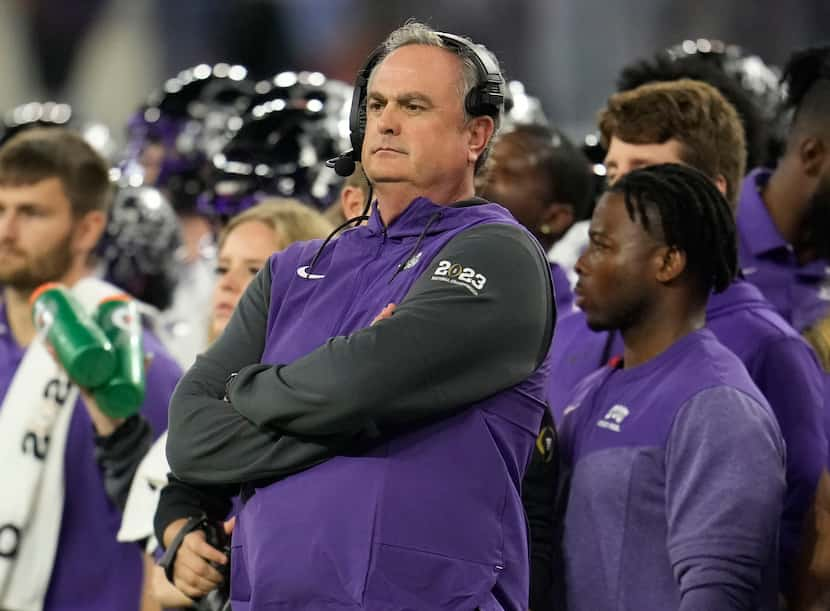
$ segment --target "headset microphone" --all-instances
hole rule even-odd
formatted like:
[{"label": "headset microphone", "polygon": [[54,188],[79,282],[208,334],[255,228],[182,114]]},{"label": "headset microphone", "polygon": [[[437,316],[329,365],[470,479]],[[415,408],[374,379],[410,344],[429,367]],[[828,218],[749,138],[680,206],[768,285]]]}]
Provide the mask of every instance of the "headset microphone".
[{"label": "headset microphone", "polygon": [[350,150],[345,153],[327,161],[326,163],[327,167],[333,168],[338,175],[345,178],[352,175],[356,169],[356,164],[353,158],[353,150]]}]

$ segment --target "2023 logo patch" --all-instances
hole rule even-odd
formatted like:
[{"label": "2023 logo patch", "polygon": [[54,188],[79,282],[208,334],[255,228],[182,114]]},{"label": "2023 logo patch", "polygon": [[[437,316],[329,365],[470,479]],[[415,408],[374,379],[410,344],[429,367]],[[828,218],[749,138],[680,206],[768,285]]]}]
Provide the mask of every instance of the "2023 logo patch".
[{"label": "2023 logo patch", "polygon": [[432,276],[431,280],[446,282],[467,288],[474,295],[478,295],[484,288],[487,282],[487,278],[482,274],[476,272],[473,268],[465,267],[460,264],[452,262],[448,260],[440,260]]}]

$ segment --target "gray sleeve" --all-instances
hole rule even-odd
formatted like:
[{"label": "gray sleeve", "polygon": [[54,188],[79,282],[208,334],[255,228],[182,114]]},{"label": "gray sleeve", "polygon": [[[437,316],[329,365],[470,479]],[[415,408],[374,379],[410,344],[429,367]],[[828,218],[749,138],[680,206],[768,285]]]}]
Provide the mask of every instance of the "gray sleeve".
[{"label": "gray sleeve", "polygon": [[775,567],[775,553],[785,486],[784,451],[780,433],[771,413],[752,398],[731,387],[715,387],[699,393],[682,407],[673,426],[666,452],[666,498],[668,521],[668,552],[681,594],[680,610],[757,608],[766,579]]},{"label": "gray sleeve", "polygon": [[230,374],[251,363],[259,362],[263,351],[270,298],[271,275],[266,265],[257,275],[243,295],[225,331],[185,374],[176,388],[170,402],[167,459],[175,476],[192,484],[227,484],[286,475],[319,462],[332,455],[339,448],[320,439],[312,443],[261,429],[235,411],[223,399],[226,380]]},{"label": "gray sleeve", "polygon": [[474,402],[520,382],[536,370],[547,354],[555,320],[549,266],[537,244],[520,228],[502,223],[472,227],[451,240],[435,257],[390,318],[345,337],[336,337],[307,355],[287,365],[252,365],[242,368],[228,393],[233,407],[253,423],[285,434],[327,438],[376,438],[439,417],[447,416]]}]

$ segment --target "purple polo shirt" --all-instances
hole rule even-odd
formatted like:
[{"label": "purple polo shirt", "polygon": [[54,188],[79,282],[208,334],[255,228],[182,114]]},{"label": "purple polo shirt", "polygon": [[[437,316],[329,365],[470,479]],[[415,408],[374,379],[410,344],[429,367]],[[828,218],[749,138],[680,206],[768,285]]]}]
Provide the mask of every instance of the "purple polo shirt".
[{"label": "purple polo shirt", "polygon": [[[742,361],[753,381],[764,395],[777,419],[787,446],[787,491],[781,529],[781,571],[783,592],[789,591],[791,570],[799,544],[803,519],[811,504],[822,468],[828,463],[827,416],[824,376],[810,347],[775,310],[754,285],[737,280],[723,292],[711,296],[707,305],[707,326],[723,344]],[[619,333],[592,332],[587,326],[584,313],[580,311],[561,320],[557,326],[551,357],[551,375],[548,382],[548,400],[557,423],[561,422],[563,412],[576,384],[601,366],[608,358],[622,355],[623,347]]]},{"label": "purple polo shirt", "polygon": [[792,245],[786,242],[774,224],[759,192],[771,176],[771,170],[764,168],[758,168],[749,173],[743,182],[740,195],[737,222],[739,242],[739,260],[745,278],[758,287],[783,317],[798,331],[802,331],[830,312],[830,262],[823,259],[799,266]]},{"label": "purple polo shirt", "polygon": [[560,430],[562,457],[572,473],[564,526],[563,547],[568,608],[573,611],[624,610],[777,609],[776,546],[784,489],[784,443],[772,412],[738,358],[718,342],[710,331],[702,330],[683,337],[658,356],[633,369],[603,368],[578,384],[565,412]]},{"label": "purple polo shirt", "polygon": [[[118,543],[115,538],[122,519],[122,513],[108,498],[104,488],[103,475],[94,458],[94,428],[80,398],[71,417],[65,453],[65,498],[57,554],[44,606],[45,611],[86,611],[139,610],[143,574],[142,555],[139,547],[131,543]],[[156,437],[167,428],[167,410],[169,399],[181,373],[180,368],[153,335],[144,333],[145,350],[155,355],[147,375],[147,395],[141,412],[150,423]],[[9,328],[4,302],[0,301],[0,406],[25,351],[17,344]]]}]

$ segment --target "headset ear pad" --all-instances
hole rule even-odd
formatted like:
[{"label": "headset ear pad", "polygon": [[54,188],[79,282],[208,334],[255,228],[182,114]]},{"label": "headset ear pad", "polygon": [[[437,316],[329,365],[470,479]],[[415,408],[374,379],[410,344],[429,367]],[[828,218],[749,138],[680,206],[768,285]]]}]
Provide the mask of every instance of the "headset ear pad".
[{"label": "headset ear pad", "polygon": [[[498,117],[504,103],[505,95],[504,80],[495,59],[485,48],[457,35],[437,32],[446,45],[465,57],[469,57],[476,66],[478,74],[478,85],[470,91],[465,101],[465,107],[469,115]],[[350,137],[352,146],[351,159],[360,162],[367,119],[367,95],[369,78],[374,68],[386,52],[382,45],[375,49],[357,75],[350,114]]]},{"label": "headset ear pad", "polygon": [[352,148],[351,159],[357,162],[361,161],[363,143],[367,120],[367,110],[366,105],[369,79],[374,68],[385,50],[380,46],[374,50],[356,76],[350,116],[350,137]]},{"label": "headset ear pad", "polygon": [[367,106],[365,96],[363,103],[359,106],[357,114],[358,129],[357,132],[360,138],[359,147],[354,149],[356,154],[354,157],[355,161],[360,161],[362,154],[362,146],[366,130],[367,116]]}]

